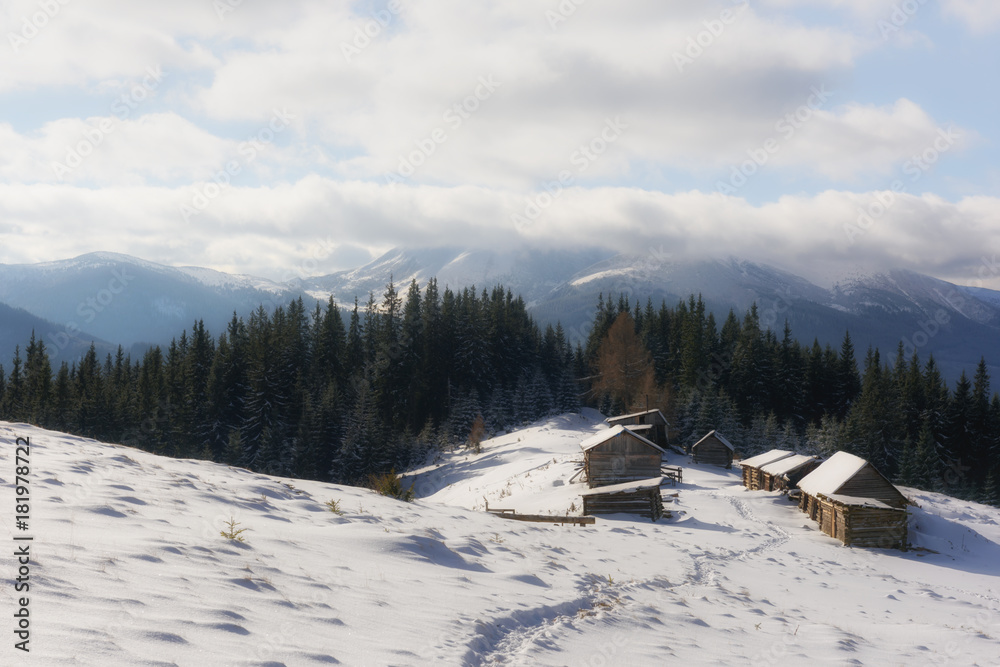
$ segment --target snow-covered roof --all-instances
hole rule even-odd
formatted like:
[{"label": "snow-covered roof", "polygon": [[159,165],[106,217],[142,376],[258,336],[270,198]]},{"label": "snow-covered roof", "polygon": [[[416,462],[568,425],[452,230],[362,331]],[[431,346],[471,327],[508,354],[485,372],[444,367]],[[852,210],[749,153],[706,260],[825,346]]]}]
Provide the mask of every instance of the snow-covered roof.
[{"label": "snow-covered roof", "polygon": [[743,460],[739,462],[739,466],[747,466],[757,468],[761,468],[766,465],[793,455],[793,452],[782,450],[773,449],[761,454]]},{"label": "snow-covered roof", "polygon": [[647,410],[629,414],[616,416],[607,418],[606,421],[610,424],[622,420],[654,413],[658,413],[665,423],[667,422],[666,418],[659,409],[650,409],[652,410]]},{"label": "snow-covered roof", "polygon": [[658,487],[663,484],[664,478],[658,477],[644,480],[597,487],[580,493],[583,496],[601,495],[611,493],[629,493]]},{"label": "snow-covered roof", "polygon": [[798,485],[803,492],[813,496],[820,494],[833,495],[848,481],[866,465],[867,461],[850,453],[839,451],[802,479]]},{"label": "snow-covered roof", "polygon": [[631,424],[627,425],[622,425],[634,432],[637,431],[644,431],[652,429],[654,425],[650,424]]},{"label": "snow-covered roof", "polygon": [[763,472],[776,476],[780,476],[788,474],[812,462],[817,460],[817,457],[808,455],[796,454],[762,466]]},{"label": "snow-covered roof", "polygon": [[855,497],[833,494],[824,494],[823,497],[828,499],[845,505],[875,508],[880,509],[906,511],[899,508],[894,508],[887,504],[876,499]]},{"label": "snow-covered roof", "polygon": [[727,447],[730,451],[735,451],[734,447],[726,438],[716,431],[712,430],[696,443],[692,447],[692,448],[696,447],[709,438],[714,436],[718,440]]},{"label": "snow-covered roof", "polygon": [[625,431],[630,435],[662,453],[666,453],[662,448],[641,435],[621,425],[618,425],[611,428],[604,430],[585,440],[580,443],[581,448],[585,451],[589,450],[615,437]]}]

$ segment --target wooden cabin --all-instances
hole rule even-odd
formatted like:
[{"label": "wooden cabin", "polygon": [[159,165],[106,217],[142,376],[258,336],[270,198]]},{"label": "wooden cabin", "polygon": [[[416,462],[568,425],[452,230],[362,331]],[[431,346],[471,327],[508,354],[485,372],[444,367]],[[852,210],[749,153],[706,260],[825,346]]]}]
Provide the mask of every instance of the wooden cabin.
[{"label": "wooden cabin", "polygon": [[820,494],[815,500],[816,519],[824,533],[843,542],[847,546],[853,546],[867,548],[888,548],[906,550],[908,535],[908,514],[905,509],[892,507],[878,500],[848,496]]},{"label": "wooden cabin", "polygon": [[716,431],[714,429],[692,446],[691,451],[694,463],[704,463],[731,468],[734,454],[734,447],[727,439]]},{"label": "wooden cabin", "polygon": [[789,457],[793,456],[793,452],[774,449],[769,451],[749,458],[739,462],[742,472],[743,485],[749,490],[758,490],[764,487],[764,473],[761,471],[764,466]]},{"label": "wooden cabin", "polygon": [[660,477],[662,460],[665,451],[654,443],[624,426],[618,425],[605,430],[580,443],[584,453],[584,468],[588,486],[592,488],[637,481]]},{"label": "wooden cabin", "polygon": [[668,424],[666,418],[659,409],[655,409],[624,415],[607,418],[606,423],[612,426],[620,425],[630,427],[636,426],[645,427],[637,430],[646,438],[662,448],[667,447]]},{"label": "wooden cabin", "polygon": [[838,495],[877,500],[892,507],[903,508],[909,503],[896,487],[866,460],[841,450],[800,480],[798,484],[803,493],[801,508],[805,511],[805,504],[808,496],[817,497],[820,493],[829,496]]},{"label": "wooden cabin", "polygon": [[907,500],[891,483],[866,460],[845,452],[839,452],[800,480],[798,485],[802,492],[799,508],[819,523],[823,532],[850,546],[905,549],[907,536]]},{"label": "wooden cabin", "polygon": [[762,466],[760,470],[762,476],[760,488],[767,491],[784,491],[796,488],[799,481],[819,466],[822,462],[818,457],[796,454]]},{"label": "wooden cabin", "polygon": [[637,514],[649,518],[654,522],[663,516],[663,506],[660,489],[663,479],[659,477],[645,480],[599,487],[583,492],[583,515],[626,513]]}]

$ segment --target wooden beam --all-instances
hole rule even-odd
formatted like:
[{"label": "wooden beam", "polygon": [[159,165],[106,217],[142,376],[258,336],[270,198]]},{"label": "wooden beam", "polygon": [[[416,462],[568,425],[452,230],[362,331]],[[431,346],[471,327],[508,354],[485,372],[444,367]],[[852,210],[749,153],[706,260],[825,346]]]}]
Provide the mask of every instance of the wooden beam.
[{"label": "wooden beam", "polygon": [[507,513],[497,513],[496,516],[507,519],[529,522],[563,524],[569,524],[590,525],[596,523],[595,517],[589,516],[574,516],[542,515]]}]

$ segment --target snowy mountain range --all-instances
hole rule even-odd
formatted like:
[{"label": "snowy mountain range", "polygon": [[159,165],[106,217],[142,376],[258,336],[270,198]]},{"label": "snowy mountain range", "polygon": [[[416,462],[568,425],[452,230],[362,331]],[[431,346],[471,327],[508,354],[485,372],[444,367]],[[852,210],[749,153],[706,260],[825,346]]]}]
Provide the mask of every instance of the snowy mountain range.
[{"label": "snowy mountain range", "polygon": [[[104,347],[121,345],[138,351],[150,344],[166,344],[200,318],[212,332],[221,332],[235,311],[244,316],[262,304],[269,308],[284,303],[301,294],[290,286],[254,277],[228,274],[197,267],[173,268],[118,253],[90,253],[70,260],[27,265],[0,265],[0,303],[25,311],[45,321],[30,324],[56,358],[74,358],[78,346],[66,346],[67,339],[108,341]],[[30,334],[25,323],[17,327],[22,345]],[[9,343],[1,350],[4,361],[10,358],[13,348]]]},{"label": "snowy mountain range", "polygon": [[[738,471],[691,463],[688,457],[670,453],[668,463],[683,466],[683,483],[662,488],[671,517],[655,521],[629,514],[600,515],[593,526],[580,527],[512,521],[483,511],[487,506],[548,515],[579,514],[586,484],[574,479],[582,458],[580,442],[605,428],[602,415],[587,411],[549,418],[482,443],[480,455],[465,449],[443,453],[409,474],[418,500],[408,504],[362,488],[275,477],[211,462],[170,458],[21,424],[0,423],[0,475],[12,484],[16,455],[30,458],[30,515],[25,530],[3,521],[5,544],[28,551],[19,574],[29,587],[3,598],[8,621],[23,608],[29,620],[0,647],[0,664],[54,667],[66,665],[538,665],[996,665],[1000,575],[1000,509],[908,488],[910,551],[851,548],[826,535],[783,494],[743,489]],[[246,528],[239,542],[219,533]],[[29,654],[14,648],[27,638]],[[6,558],[12,583],[16,563]]]},{"label": "snowy mountain range", "polygon": [[692,294],[701,294],[720,323],[731,307],[739,316],[756,301],[763,324],[780,332],[787,318],[798,340],[838,346],[846,330],[850,330],[860,356],[872,344],[891,359],[899,342],[925,359],[933,352],[946,376],[953,379],[964,369],[971,370],[983,355],[1000,373],[1000,292],[960,286],[910,271],[894,270],[878,274],[847,277],[827,289],[782,269],[733,258],[719,259],[676,257],[661,249],[641,255],[615,255],[599,249],[506,251],[462,248],[409,249],[394,249],[362,267],[311,278],[279,282],[251,276],[233,275],[198,267],[169,267],[114,253],[93,253],[69,260],[30,265],[0,265],[0,304],[21,309],[42,322],[0,312],[0,359],[10,359],[15,342],[25,343],[32,329],[68,359],[78,355],[82,341],[96,340],[140,350],[148,343],[164,345],[199,318],[213,334],[221,331],[234,312],[244,317],[263,303],[268,309],[302,296],[310,307],[332,295],[343,308],[373,292],[379,297],[391,279],[402,291],[412,279],[423,285],[431,276],[454,290],[474,285],[480,289],[502,284],[524,297],[534,317],[543,324],[561,322],[572,340],[585,340],[600,293],[615,299],[626,294],[632,304],[651,298],[657,307],[663,299],[670,307]]}]

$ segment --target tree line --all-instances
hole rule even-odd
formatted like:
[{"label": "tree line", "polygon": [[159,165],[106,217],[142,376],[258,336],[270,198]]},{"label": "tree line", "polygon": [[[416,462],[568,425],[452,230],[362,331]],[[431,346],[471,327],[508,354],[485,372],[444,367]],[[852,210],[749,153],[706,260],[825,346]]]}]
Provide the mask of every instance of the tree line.
[{"label": "tree line", "polygon": [[587,340],[573,348],[561,326],[540,328],[528,314],[524,300],[500,286],[488,291],[439,289],[433,278],[421,289],[414,280],[402,295],[391,281],[381,296],[345,312],[331,299],[309,312],[301,299],[268,313],[262,306],[245,320],[234,315],[226,329],[213,336],[199,320],[164,349],[152,347],[136,360],[121,350],[100,360],[93,347],[78,361],[52,370],[43,340],[32,338],[6,371],[0,364],[0,418],[31,423],[175,457],[198,457],[272,474],[350,483],[421,460],[432,447],[477,441],[485,430],[511,429],[541,417],[590,405],[610,415],[652,407],[664,409],[673,426],[672,442],[687,448],[714,427],[747,456],[775,447],[824,455],[843,449],[868,459],[894,482],[1000,504],[1000,396],[992,392],[985,359],[970,380],[964,373],[950,389],[931,355],[925,361],[898,348],[891,363],[876,349],[868,349],[860,372],[849,331],[839,348],[797,342],[786,322],[780,336],[763,324],[755,304],[740,318],[731,310],[721,325],[695,295],[672,306],[599,298]]},{"label": "tree line", "polygon": [[570,411],[579,408],[578,378],[582,362],[559,326],[540,329],[528,315],[524,301],[501,287],[478,293],[474,287],[440,293],[435,279],[421,289],[414,280],[404,295],[390,282],[380,300],[370,293],[367,304],[344,314],[333,299],[309,312],[301,299],[268,313],[262,306],[244,320],[235,314],[225,330],[213,336],[199,320],[164,350],[156,345],[134,360],[121,349],[101,360],[92,346],[81,360],[52,369],[43,340],[32,335],[22,360],[20,348],[7,371],[0,364],[0,418],[31,423],[175,457],[197,457],[279,475],[350,483],[418,461],[433,446],[465,441],[478,414],[491,430],[514,427],[555,411]]},{"label": "tree line", "polygon": [[731,310],[720,327],[700,297],[692,296],[673,307],[631,304],[624,294],[617,301],[600,299],[583,357],[594,370],[589,386],[589,399],[607,414],[642,409],[650,397],[654,407],[663,407],[671,419],[678,444],[688,447],[714,428],[723,433],[746,457],[773,448],[827,455],[842,449],[867,459],[892,480],[907,485],[1000,505],[1000,395],[991,391],[986,361],[981,359],[971,380],[964,372],[950,389],[931,354],[924,362],[915,352],[907,357],[901,342],[890,361],[876,348],[867,349],[860,372],[850,332],[846,332],[839,350],[814,340],[810,346],[796,341],[787,322],[780,336],[762,324],[755,304],[740,318]]}]

